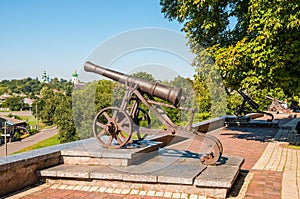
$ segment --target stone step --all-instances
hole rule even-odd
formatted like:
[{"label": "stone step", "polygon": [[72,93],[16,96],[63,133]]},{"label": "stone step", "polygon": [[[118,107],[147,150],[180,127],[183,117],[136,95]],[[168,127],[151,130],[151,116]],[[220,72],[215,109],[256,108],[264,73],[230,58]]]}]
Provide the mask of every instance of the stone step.
[{"label": "stone step", "polygon": [[[190,140],[174,137],[170,145],[160,148],[162,142],[146,140],[135,146],[126,148],[110,150],[104,148],[93,139],[89,139],[84,143],[78,146],[65,150],[61,151],[63,164],[46,169],[38,170],[35,174],[42,180],[71,180],[92,182],[97,181],[108,181],[112,183],[120,182],[134,184],[145,184],[153,186],[157,186],[162,184],[170,186],[176,190],[176,185],[179,187],[186,186],[186,190],[193,190],[197,193],[201,193],[218,198],[225,198],[228,191],[233,184],[245,159],[238,157],[222,157],[216,166],[211,166],[201,165],[199,158],[203,155],[187,150],[186,142]],[[178,142],[184,145],[177,146]]]},{"label": "stone step", "polygon": [[134,143],[130,145],[126,148],[118,149],[108,149],[103,147],[95,138],[85,140],[81,145],[61,151],[61,160],[64,164],[77,165],[100,165],[113,166],[111,165],[118,166],[127,166],[140,163],[150,159],[156,156],[158,152],[158,148],[160,147],[162,143],[158,141],[154,141],[148,140],[140,141],[138,144]]},{"label": "stone step", "polygon": [[[173,157],[166,156],[166,157],[159,156],[139,165],[133,165],[126,167],[121,166],[83,165],[68,165],[64,164],[42,170],[37,171],[37,176],[44,178],[61,178],[89,180],[116,180],[129,182],[159,183],[193,185],[203,187],[213,187],[229,189],[234,182],[239,172],[239,169],[243,163],[243,158],[235,157],[223,157],[224,162],[218,166],[209,166],[201,165],[198,159],[194,159],[187,161],[183,158]],[[203,183],[205,181],[208,183]]]},{"label": "stone step", "polygon": [[102,186],[122,188],[120,187],[128,187],[146,191],[154,191],[183,192],[186,194],[198,194],[216,198],[226,198],[227,193],[234,183],[239,173],[240,168],[243,163],[244,159],[237,157],[222,157],[218,166],[205,166],[200,164],[198,159],[194,158],[187,160],[184,157],[178,158],[178,156],[170,156],[162,152],[159,156],[138,165],[133,165],[125,167],[121,166],[69,165],[62,164],[54,167],[37,171],[36,174],[41,180],[46,180],[47,183],[55,182],[57,184],[61,184],[66,181],[74,186],[80,182],[86,182],[91,184],[92,186],[98,183]]}]

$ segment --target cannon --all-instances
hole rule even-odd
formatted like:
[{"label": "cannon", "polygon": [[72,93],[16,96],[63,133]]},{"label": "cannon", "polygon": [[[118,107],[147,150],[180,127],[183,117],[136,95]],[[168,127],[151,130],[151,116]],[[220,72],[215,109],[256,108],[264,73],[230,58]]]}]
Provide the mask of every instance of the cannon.
[{"label": "cannon", "polygon": [[[189,139],[195,137],[201,144],[201,150],[206,152],[201,154],[200,161],[202,164],[209,165],[216,164],[222,154],[223,150],[221,142],[215,137],[211,135],[202,133],[192,128],[194,114],[196,110],[191,108],[181,107],[180,102],[184,99],[181,88],[177,88],[146,80],[141,78],[128,75],[109,69],[96,65],[90,62],[86,62],[84,65],[84,70],[88,72],[92,72],[103,76],[126,85],[126,91],[121,104],[120,107],[107,107],[101,110],[95,117],[93,123],[93,133],[97,140],[106,148],[125,148],[134,142],[138,142],[143,139],[148,135],[155,135],[159,134],[166,135],[178,136]],[[191,111],[191,117],[186,127],[182,127],[174,124],[164,111],[161,106],[178,109],[180,110]],[[142,107],[142,103],[164,126],[164,129],[154,129],[150,128],[151,124],[151,120],[147,110],[146,112]],[[133,133],[137,133],[136,140],[131,139]],[[156,98],[161,99],[169,103],[158,102]],[[143,121],[144,125],[140,125]]]},{"label": "cannon", "polygon": [[[287,105],[288,104],[283,101],[279,100],[275,98],[273,98],[269,96],[264,96],[268,99],[272,100],[272,102],[270,106],[269,105],[268,110],[274,112],[279,112],[277,113],[281,112],[287,114],[291,114],[292,112],[292,111],[288,109]],[[284,107],[284,104],[286,104],[286,107]]]},{"label": "cannon", "polygon": [[246,114],[252,112],[246,108],[246,103],[248,103],[252,109],[253,109],[258,113],[262,113],[267,115],[271,117],[272,118],[267,121],[273,121],[274,117],[271,113],[266,112],[258,110],[259,109],[259,105],[254,101],[247,95],[243,92],[238,90],[237,91],[243,98],[242,104],[241,104],[236,107],[235,114],[236,116],[240,117]]}]

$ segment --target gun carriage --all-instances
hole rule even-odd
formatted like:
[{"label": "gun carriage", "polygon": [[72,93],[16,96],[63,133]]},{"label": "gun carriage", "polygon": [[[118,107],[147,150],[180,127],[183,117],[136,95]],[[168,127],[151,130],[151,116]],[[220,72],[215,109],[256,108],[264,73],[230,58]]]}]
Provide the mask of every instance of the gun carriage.
[{"label": "gun carriage", "polygon": [[[180,102],[185,99],[182,95],[182,89],[164,85],[156,82],[152,82],[141,78],[128,75],[109,69],[96,65],[90,62],[86,62],[83,69],[88,72],[92,72],[106,77],[126,85],[126,91],[121,104],[120,107],[107,107],[103,109],[95,116],[93,124],[93,133],[97,140],[106,148],[121,148],[126,147],[134,141],[131,138],[133,133],[136,133],[138,141],[144,139],[146,135],[162,134],[178,136],[190,139],[191,138],[195,138],[201,142],[201,151],[206,153],[201,154],[200,161],[203,164],[209,165],[214,164],[218,161],[222,154],[223,150],[221,142],[215,137],[211,135],[199,132],[195,129],[192,128],[194,114],[196,110],[183,107],[180,107]],[[167,115],[161,107],[164,106],[181,110],[191,111],[191,117],[187,126],[183,127],[176,125]],[[141,106],[142,104],[164,125],[165,129],[153,129],[149,128],[151,124],[150,115]],[[163,103],[156,101],[155,97],[159,98],[172,104]],[[146,126],[141,126],[141,122],[146,123]]]}]

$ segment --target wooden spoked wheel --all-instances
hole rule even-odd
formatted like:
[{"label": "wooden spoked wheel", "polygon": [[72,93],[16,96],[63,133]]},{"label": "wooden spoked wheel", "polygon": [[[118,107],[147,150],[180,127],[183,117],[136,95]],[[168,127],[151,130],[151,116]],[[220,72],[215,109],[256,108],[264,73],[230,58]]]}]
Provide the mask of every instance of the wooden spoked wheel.
[{"label": "wooden spoked wheel", "polygon": [[96,138],[104,147],[109,148],[118,148],[122,147],[128,143],[131,137],[132,133],[132,125],[130,116],[124,111],[121,109],[117,107],[108,107],[103,109],[98,113],[94,119],[93,126],[93,131],[94,135]]}]

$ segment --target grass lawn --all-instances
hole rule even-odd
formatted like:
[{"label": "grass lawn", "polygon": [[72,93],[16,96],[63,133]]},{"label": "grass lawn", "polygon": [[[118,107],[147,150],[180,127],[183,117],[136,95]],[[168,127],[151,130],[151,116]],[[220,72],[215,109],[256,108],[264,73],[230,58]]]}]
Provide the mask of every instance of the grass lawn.
[{"label": "grass lawn", "polygon": [[[28,124],[30,126],[33,128],[35,128],[36,122],[36,118],[32,115],[30,116],[20,116],[21,120],[25,120]],[[39,129],[41,129],[45,128],[45,124],[43,124],[40,120],[38,125],[39,127]]]},{"label": "grass lawn", "polygon": [[54,136],[39,142],[33,145],[23,149],[12,154],[15,154],[24,152],[36,149],[47,147],[55,145],[60,144],[58,137],[59,136],[58,134]]}]

